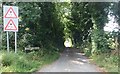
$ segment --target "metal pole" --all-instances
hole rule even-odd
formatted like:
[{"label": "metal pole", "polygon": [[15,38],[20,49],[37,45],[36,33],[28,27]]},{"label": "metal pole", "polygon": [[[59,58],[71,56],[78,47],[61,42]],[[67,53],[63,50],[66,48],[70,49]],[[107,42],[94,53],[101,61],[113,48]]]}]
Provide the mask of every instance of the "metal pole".
[{"label": "metal pole", "polygon": [[2,29],[1,31],[0,42],[0,50],[2,47]]},{"label": "metal pole", "polygon": [[15,53],[17,53],[17,32],[15,32]]},{"label": "metal pole", "polygon": [[9,35],[7,30],[7,50],[9,53]]},{"label": "metal pole", "polygon": [[[0,34],[0,50],[2,47],[2,31]],[[0,29],[0,31],[1,31],[1,30]]]},{"label": "metal pole", "polygon": [[0,49],[2,49],[2,22],[3,24],[2,14],[3,10],[1,9],[3,9],[3,5],[1,1],[0,3],[1,7],[0,5],[1,12],[0,10],[1,14],[0,16],[1,18],[0,17],[1,23],[0,22],[1,25],[1,34],[0,41],[1,45],[0,43]]},{"label": "metal pole", "polygon": [[1,35],[1,47],[3,43],[2,40],[3,36],[2,38],[3,34],[2,36],[3,32],[2,30]]}]

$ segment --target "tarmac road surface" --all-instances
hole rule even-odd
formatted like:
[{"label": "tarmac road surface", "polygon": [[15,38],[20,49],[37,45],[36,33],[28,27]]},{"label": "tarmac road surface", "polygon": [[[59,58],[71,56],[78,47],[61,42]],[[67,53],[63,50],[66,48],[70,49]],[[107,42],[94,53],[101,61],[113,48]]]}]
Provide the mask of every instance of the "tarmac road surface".
[{"label": "tarmac road surface", "polygon": [[78,49],[70,48],[66,48],[64,52],[62,53],[61,54],[60,58],[53,63],[49,65],[47,65],[38,71],[39,72],[101,72],[96,65],[90,63],[88,58],[86,57],[81,53],[80,53]]}]

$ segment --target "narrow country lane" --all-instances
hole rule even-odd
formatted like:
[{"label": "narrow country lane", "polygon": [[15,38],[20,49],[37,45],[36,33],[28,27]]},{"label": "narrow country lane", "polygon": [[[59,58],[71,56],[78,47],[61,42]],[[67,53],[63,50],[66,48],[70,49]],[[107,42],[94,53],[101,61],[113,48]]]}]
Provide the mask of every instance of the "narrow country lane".
[{"label": "narrow country lane", "polygon": [[85,55],[84,57],[82,53],[80,53],[78,49],[73,49],[69,48],[65,49],[65,50],[61,55],[59,59],[50,65],[45,66],[45,67],[38,71],[41,72],[99,72],[101,71],[97,69],[99,68],[93,64],[92,64],[88,61],[90,60],[85,57]]}]

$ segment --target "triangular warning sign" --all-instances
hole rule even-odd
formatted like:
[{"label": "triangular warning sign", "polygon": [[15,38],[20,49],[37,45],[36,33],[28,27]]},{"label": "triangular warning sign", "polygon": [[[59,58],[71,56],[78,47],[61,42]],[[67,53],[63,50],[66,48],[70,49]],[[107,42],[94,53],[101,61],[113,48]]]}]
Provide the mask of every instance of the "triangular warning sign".
[{"label": "triangular warning sign", "polygon": [[17,16],[12,7],[10,7],[5,15],[5,18],[17,18]]},{"label": "triangular warning sign", "polygon": [[5,30],[17,30],[17,28],[13,21],[14,20],[10,20],[7,25],[6,24]]}]

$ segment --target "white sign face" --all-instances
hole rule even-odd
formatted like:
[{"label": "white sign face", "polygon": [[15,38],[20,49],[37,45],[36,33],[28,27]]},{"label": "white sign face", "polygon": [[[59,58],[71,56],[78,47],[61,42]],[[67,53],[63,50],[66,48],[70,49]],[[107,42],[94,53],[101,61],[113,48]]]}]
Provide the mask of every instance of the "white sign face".
[{"label": "white sign face", "polygon": [[14,6],[3,6],[3,15],[4,27],[4,31],[14,31],[14,32],[18,31],[18,7]]},{"label": "white sign face", "polygon": [[5,25],[6,23],[5,30],[17,30],[17,28],[15,24],[16,22],[17,24],[17,22],[11,19],[7,21],[6,19],[7,23],[6,21]]}]

